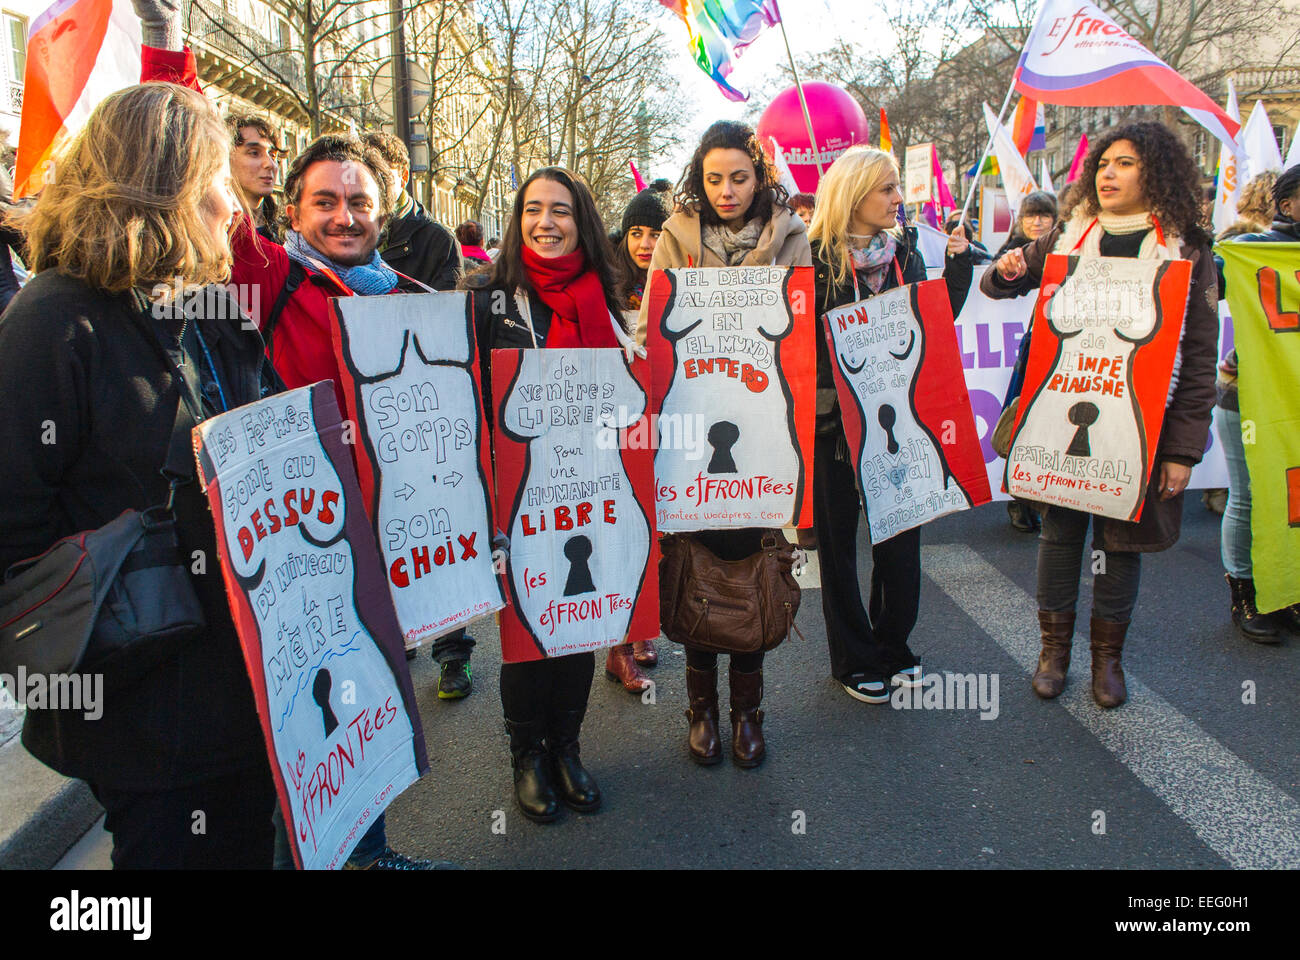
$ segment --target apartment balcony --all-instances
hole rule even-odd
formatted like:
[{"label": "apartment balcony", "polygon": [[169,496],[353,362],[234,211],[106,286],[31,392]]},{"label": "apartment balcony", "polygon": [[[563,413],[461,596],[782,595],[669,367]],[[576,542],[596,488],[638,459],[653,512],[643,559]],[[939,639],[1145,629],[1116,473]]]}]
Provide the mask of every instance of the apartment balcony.
[{"label": "apartment balcony", "polygon": [[1300,96],[1300,66],[1293,66],[1289,65],[1248,67],[1234,71],[1233,76],[1236,88],[1241,95],[1256,96],[1266,100],[1271,98],[1288,99]]}]

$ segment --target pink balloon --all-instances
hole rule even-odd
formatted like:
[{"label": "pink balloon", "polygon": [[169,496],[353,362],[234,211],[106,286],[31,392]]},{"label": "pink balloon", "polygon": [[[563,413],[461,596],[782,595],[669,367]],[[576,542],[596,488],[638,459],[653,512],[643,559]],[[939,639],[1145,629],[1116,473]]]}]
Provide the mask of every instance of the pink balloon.
[{"label": "pink balloon", "polygon": [[[830,83],[811,81],[803,86],[823,168],[827,167],[851,145],[869,142],[869,125],[861,106],[848,92]],[[808,135],[807,128],[796,88],[791,86],[776,96],[762,114],[756,131],[764,150],[770,157],[774,156],[772,140],[776,140],[784,153],[794,179],[802,192],[815,192],[819,178]]]}]

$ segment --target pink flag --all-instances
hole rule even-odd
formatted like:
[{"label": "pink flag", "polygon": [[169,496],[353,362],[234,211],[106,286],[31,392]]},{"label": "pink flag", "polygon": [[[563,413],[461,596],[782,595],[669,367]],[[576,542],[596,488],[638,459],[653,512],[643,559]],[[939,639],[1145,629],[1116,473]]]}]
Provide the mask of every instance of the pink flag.
[{"label": "pink flag", "polygon": [[1163,105],[1179,107],[1223,142],[1232,142],[1240,126],[1219,105],[1118,26],[1112,18],[1087,0],[1044,0],[1019,61],[1015,76],[1015,89],[1024,96],[1047,103],[1076,106],[1133,105]]},{"label": "pink flag", "polygon": [[958,208],[956,204],[945,179],[937,154],[937,145],[932,152],[932,172],[937,189],[938,205],[946,217],[947,212]]},{"label": "pink flag", "polygon": [[628,164],[634,179],[634,183],[638,192],[642,191],[646,189],[646,185],[633,160],[629,160]]},{"label": "pink flag", "polygon": [[1067,184],[1074,181],[1078,176],[1088,152],[1088,139],[1086,134],[1082,134],[1071,164],[1067,178]]}]

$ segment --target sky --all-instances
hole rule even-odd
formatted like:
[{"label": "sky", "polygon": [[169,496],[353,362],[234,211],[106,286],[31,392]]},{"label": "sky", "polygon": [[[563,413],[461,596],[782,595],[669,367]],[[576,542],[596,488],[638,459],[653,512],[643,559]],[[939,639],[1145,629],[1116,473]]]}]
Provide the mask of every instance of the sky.
[{"label": "sky", "polygon": [[[685,110],[679,130],[683,145],[652,164],[653,170],[641,171],[646,181],[661,176],[676,182],[704,129],[719,119],[743,119],[751,104],[728,100],[689,55],[686,25],[665,7],[656,22],[667,38],[667,47],[675,53],[670,69],[679,80],[680,97]],[[830,47],[839,37],[867,39],[889,29],[873,6],[868,12],[861,0],[784,0],[780,7],[796,64],[818,51]],[[737,89],[751,94],[751,103],[762,97],[761,86],[789,63],[780,28],[767,28],[736,60],[728,82]]]}]

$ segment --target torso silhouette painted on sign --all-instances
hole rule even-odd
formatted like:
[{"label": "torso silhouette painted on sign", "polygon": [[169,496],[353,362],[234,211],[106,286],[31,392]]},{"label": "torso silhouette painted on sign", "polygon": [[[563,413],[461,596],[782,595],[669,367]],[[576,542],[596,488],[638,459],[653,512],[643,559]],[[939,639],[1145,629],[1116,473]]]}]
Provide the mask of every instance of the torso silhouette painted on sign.
[{"label": "torso silhouette painted on sign", "polygon": [[793,523],[804,495],[805,465],[800,448],[792,395],[782,371],[782,347],[796,327],[786,289],[793,272],[788,268],[681,269],[663,272],[671,285],[667,306],[659,320],[657,331],[672,348],[672,370],[659,413],[655,473],[660,495],[659,526],[662,531]]},{"label": "torso silhouette painted on sign", "polygon": [[528,444],[522,473],[511,510],[509,574],[516,614],[543,656],[555,656],[607,647],[624,639],[645,577],[650,548],[650,524],[625,467],[622,451],[613,429],[641,419],[647,398],[619,350],[519,350],[518,367],[500,407],[499,430],[514,442]]},{"label": "torso silhouette painted on sign", "polygon": [[877,543],[931,519],[971,506],[972,498],[958,482],[949,463],[944,445],[920,416],[916,402],[919,375],[927,350],[926,331],[919,320],[915,284],[889,290],[862,302],[829,312],[828,317],[837,364],[862,424],[862,447],[856,463],[873,542]]},{"label": "torso silhouette painted on sign", "polygon": [[[1123,519],[1137,519],[1149,478],[1149,466],[1158,434],[1149,437],[1135,376],[1135,359],[1139,350],[1157,338],[1165,324],[1173,322],[1175,339],[1182,316],[1166,317],[1158,294],[1162,275],[1174,261],[1154,261],[1125,258],[1070,257],[1063,279],[1041,306],[1041,318],[1056,349],[1044,374],[1034,370],[1036,387],[1024,399],[1007,460],[1008,493],[1045,500],[1058,495],[1075,508]],[[1150,388],[1149,402],[1163,405],[1169,380],[1168,375]]]},{"label": "torso silhouette painted on sign", "polygon": [[500,608],[503,602],[491,562],[491,518],[488,476],[480,443],[482,416],[476,381],[477,364],[464,293],[438,293],[388,297],[341,298],[337,301],[339,350],[349,377],[349,403],[358,405],[367,462],[361,465],[362,489],[370,493],[375,527],[399,621],[408,641],[444,634],[473,618]]},{"label": "torso silhouette painted on sign", "polygon": [[[256,690],[290,801],[293,832],[305,867],[338,866],[359,835],[346,837],[347,830],[377,811],[418,776],[416,752],[412,748],[413,728],[392,662],[371,633],[358,607],[362,586],[357,577],[357,553],[349,539],[347,511],[361,509],[346,496],[346,487],[315,429],[310,387],[267,399],[206,422],[200,429],[220,500],[225,559],[246,604],[237,600],[235,613],[248,654],[259,657],[264,693]],[[327,384],[318,384],[319,395],[334,409],[333,393]],[[387,789],[389,793],[374,810],[375,797]],[[366,526],[350,526],[369,539]],[[374,552],[373,540],[361,547]]]}]

